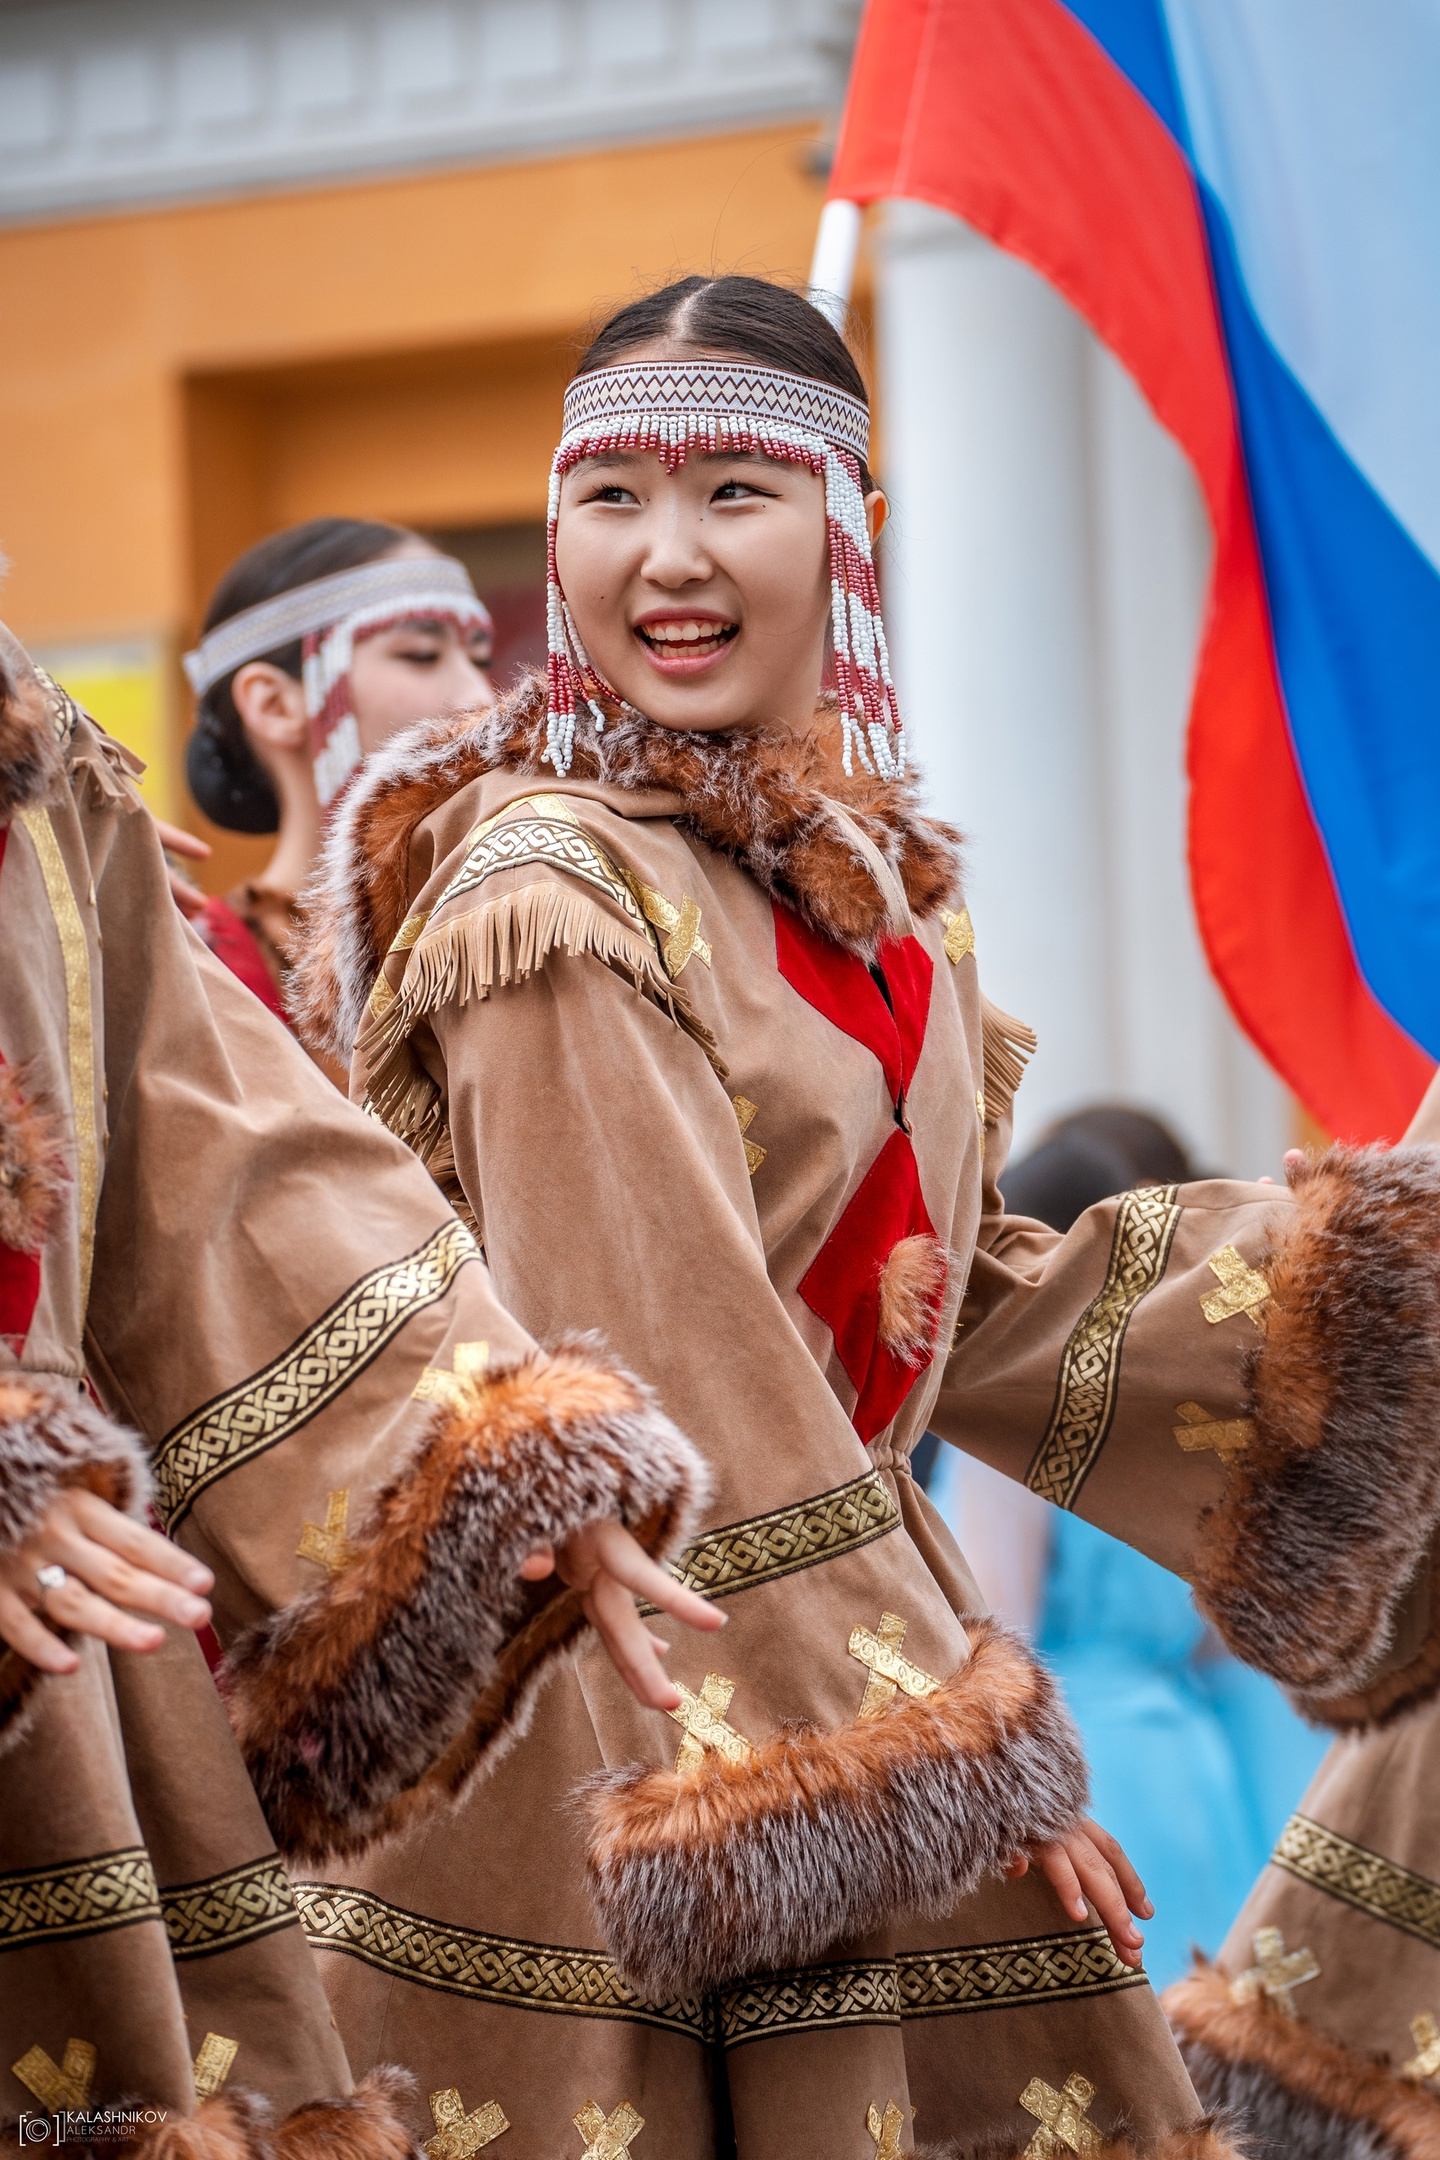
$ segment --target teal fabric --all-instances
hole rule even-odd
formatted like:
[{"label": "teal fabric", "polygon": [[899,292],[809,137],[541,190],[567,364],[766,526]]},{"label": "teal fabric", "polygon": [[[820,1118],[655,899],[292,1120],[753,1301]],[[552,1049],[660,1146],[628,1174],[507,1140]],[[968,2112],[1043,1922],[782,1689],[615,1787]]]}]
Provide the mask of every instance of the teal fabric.
[{"label": "teal fabric", "polygon": [[1092,1771],[1094,1817],[1118,1838],[1136,1866],[1157,1911],[1144,1927],[1146,1968],[1158,1989],[1186,1971],[1193,1946],[1213,1955],[1322,1757],[1328,1741],[1298,1719],[1276,1687],[1226,1655],[1196,1613],[1185,1583],[1071,1514],[1057,1512],[1037,1647],[1059,1678],[1085,1740]]}]

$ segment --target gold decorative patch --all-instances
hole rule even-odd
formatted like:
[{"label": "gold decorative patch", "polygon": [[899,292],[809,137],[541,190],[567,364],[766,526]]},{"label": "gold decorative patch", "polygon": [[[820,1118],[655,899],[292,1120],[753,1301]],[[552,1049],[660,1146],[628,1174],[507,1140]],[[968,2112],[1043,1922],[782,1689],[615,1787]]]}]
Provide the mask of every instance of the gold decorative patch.
[{"label": "gold decorative patch", "polygon": [[[409,915],[391,942],[386,957],[406,954],[418,940],[429,919],[428,911]],[[367,1003],[367,1008],[373,1020],[381,1018],[398,995],[381,969],[374,982]]]},{"label": "gold decorative patch", "polygon": [[1033,2078],[1019,2097],[1019,2105],[1038,2120],[1039,2126],[1025,2149],[1026,2160],[1048,2160],[1065,2152],[1082,2153],[1099,2151],[1104,2143],[1099,2130],[1086,2119],[1097,2088],[1079,2073],[1072,2073],[1058,2092],[1042,2078]]},{"label": "gold decorative patch", "polygon": [[1269,1284],[1263,1274],[1250,1268],[1234,1245],[1226,1245],[1211,1256],[1207,1264],[1222,1287],[1200,1298],[1201,1308],[1207,1323],[1218,1324],[1243,1312],[1258,1329],[1264,1330],[1263,1308],[1270,1298]]},{"label": "gold decorative patch", "polygon": [[768,1151],[746,1137],[751,1124],[758,1113],[758,1106],[742,1095],[735,1095],[732,1100],[743,1142],[748,1172],[752,1179],[766,1157]]},{"label": "gold decorative patch", "polygon": [[1104,1927],[1084,1931],[921,1953],[902,1953],[896,1958],[902,2015],[906,2018],[944,2016],[1054,2000],[1070,2000],[1150,1985],[1143,1969],[1129,1967],[1120,1960]]},{"label": "gold decorative patch", "polygon": [[700,934],[701,909],[689,895],[684,895],[678,908],[659,890],[623,872],[647,920],[662,936],[661,956],[667,973],[672,980],[678,978],[692,956],[699,958],[707,968],[713,965],[713,949]]},{"label": "gold decorative patch", "polygon": [[350,1956],[393,1978],[486,2004],[644,2024],[707,2044],[711,2030],[705,2006],[698,1999],[655,2003],[642,1998],[619,1975],[611,1958],[591,1951],[495,1936],[430,1919],[358,1890],[322,1883],[298,1882],[293,1889],[311,1947]]},{"label": "gold decorative patch", "polygon": [[975,953],[976,947],[972,922],[967,907],[955,912],[940,910],[940,920],[944,928],[944,949],[947,959],[957,966],[962,958]]},{"label": "gold decorative patch", "polygon": [[97,1125],[94,1019],[88,942],[69,874],[48,811],[42,806],[19,811],[18,818],[34,847],[61,952],[66,991],[68,1071],[78,1161],[77,1196],[79,1256],[79,1307],[83,1316],[88,1304],[100,1177],[100,1137]]},{"label": "gold decorative patch", "polygon": [[1421,2082],[1440,2077],[1440,2025],[1430,2013],[1421,2013],[1410,2021],[1410,2032],[1417,2051],[1415,2056],[1403,2064],[1402,2076],[1415,2082]]},{"label": "gold decorative patch", "polygon": [[1281,1929],[1267,1925],[1254,1932],[1252,1943],[1256,1964],[1231,1982],[1229,1993],[1232,2001],[1241,2004],[1253,2001],[1262,1994],[1270,1999],[1285,2018],[1294,2019],[1297,2015],[1293,1994],[1294,1988],[1319,1976],[1321,1968],[1313,1952],[1307,1946],[1288,1953]]},{"label": "gold decorative patch", "polygon": [[273,1853],[224,1872],[186,1884],[163,1887],[159,1900],[172,1957],[179,1960],[207,1957],[299,1923],[299,1915],[286,1871],[277,1854]]},{"label": "gold decorative patch", "polygon": [[876,2160],[900,2160],[900,2138],[906,2119],[903,2110],[892,2100],[887,2099],[883,2114],[872,2104],[868,2107],[866,2120],[868,2132],[877,2149]]},{"label": "gold decorative patch", "polygon": [[901,2015],[900,1981],[895,1961],[878,1959],[804,1968],[735,1983],[718,1997],[719,2034],[727,2048],[780,2033],[838,2028],[854,2025],[898,2025]]},{"label": "gold decorative patch", "polygon": [[625,876],[588,834],[571,819],[552,818],[506,821],[484,831],[472,844],[465,859],[430,911],[431,922],[447,905],[479,887],[490,875],[536,863],[583,881],[606,896],[658,946],[658,940]]},{"label": "gold decorative patch", "polygon": [[863,1626],[851,1630],[847,1653],[868,1669],[868,1679],[858,1714],[859,1721],[871,1720],[885,1710],[901,1689],[910,1697],[925,1698],[939,1691],[941,1683],[902,1655],[901,1648],[909,1625],[902,1617],[884,1611],[874,1632]]},{"label": "gold decorative patch", "polygon": [[713,1672],[706,1675],[698,1696],[678,1680],[675,1684],[682,1700],[677,1708],[665,1713],[683,1727],[685,1735],[676,1757],[675,1770],[690,1774],[702,1765],[705,1752],[713,1751],[731,1763],[742,1764],[751,1760],[754,1752],[749,1742],[724,1720],[737,1683]]},{"label": "gold decorative patch", "polygon": [[483,1340],[455,1345],[452,1371],[426,1366],[412,1393],[417,1399],[438,1403],[454,1411],[474,1407],[489,1364],[489,1344]]},{"label": "gold decorative patch", "polygon": [[425,2142],[424,2149],[430,2160],[472,2160],[473,2155],[510,2129],[511,2125],[497,2101],[490,2101],[472,2113],[466,2113],[459,2089],[453,2087],[430,2095],[429,2103],[437,2134]]},{"label": "gold decorative patch", "polygon": [[417,1313],[444,1297],[462,1265],[480,1256],[473,1235],[459,1223],[451,1220],[413,1254],[378,1267],[349,1289],[300,1337],[266,1367],[195,1411],[162,1440],[154,1459],[155,1504],[167,1528],[173,1530],[203,1492],[218,1479],[293,1435],[349,1387]]},{"label": "gold decorative patch", "polygon": [[1125,1334],[1138,1303],[1162,1280],[1182,1211],[1176,1201],[1176,1185],[1125,1193],[1117,1213],[1105,1281],[1072,1330],[1062,1358],[1055,1400],[1047,1430],[1026,1475],[1027,1486],[1059,1507],[1071,1510],[1109,1432],[1114,1415]]},{"label": "gold decorative patch", "polygon": [[33,2093],[49,2112],[80,2111],[86,2108],[98,2061],[98,2051],[92,2043],[70,2037],[66,2044],[61,2065],[57,2066],[42,2047],[33,2044],[12,2067],[12,2074]]},{"label": "gold decorative patch", "polygon": [[1440,1951],[1440,1884],[1341,1836],[1298,1812],[1288,1822],[1271,1856],[1272,1863],[1373,1918],[1394,1927]]},{"label": "gold decorative patch", "polygon": [[[718,1600],[857,1550],[900,1526],[900,1509],[881,1473],[873,1470],[812,1499],[716,1529],[696,1540],[668,1565],[678,1580],[701,1596]],[[657,1608],[645,1604],[640,1611],[653,1616]]]},{"label": "gold decorative patch", "polygon": [[354,1559],[356,1549],[349,1543],[348,1532],[349,1489],[341,1488],[328,1493],[325,1523],[321,1526],[306,1520],[296,1550],[297,1556],[316,1562],[331,1574],[339,1573]]},{"label": "gold decorative patch", "polygon": [[586,2103],[573,2118],[575,2126],[586,2141],[584,2160],[629,2160],[629,2147],[644,2126],[644,2120],[628,2100],[621,2102],[608,2117],[594,2100]]},{"label": "gold decorative patch", "polygon": [[1183,1421],[1173,1428],[1174,1437],[1182,1449],[1191,1452],[1213,1450],[1228,1462],[1244,1451],[1255,1438],[1257,1428],[1254,1420],[1247,1417],[1225,1420],[1216,1417],[1197,1402],[1188,1401],[1177,1405],[1176,1416]]},{"label": "gold decorative patch", "polygon": [[239,2042],[208,2030],[194,2060],[192,2070],[197,2098],[202,2100],[212,2097],[224,2086],[239,2050]]},{"label": "gold decorative patch", "polygon": [[0,1953],[34,1943],[86,1936],[161,1917],[160,1897],[148,1851],[141,1845],[54,1866],[0,1875]]}]

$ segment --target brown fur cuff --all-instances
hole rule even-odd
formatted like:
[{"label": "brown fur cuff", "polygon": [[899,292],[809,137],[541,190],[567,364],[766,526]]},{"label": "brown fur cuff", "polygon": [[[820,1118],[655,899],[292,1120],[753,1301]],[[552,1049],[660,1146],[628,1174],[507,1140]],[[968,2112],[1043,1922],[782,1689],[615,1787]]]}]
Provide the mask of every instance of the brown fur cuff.
[{"label": "brown fur cuff", "polygon": [[1404,2080],[1386,2061],[1358,2055],[1262,1998],[1235,2004],[1224,1975],[1200,1960],[1191,1976],[1168,1989],[1162,1999],[1197,2093],[1208,2107],[1224,2109],[1253,2160],[1440,2160],[1440,2102],[1427,2087]]},{"label": "brown fur cuff", "polygon": [[933,1697],[900,1699],[878,1717],[829,1732],[787,1731],[738,1765],[711,1753],[694,1773],[642,1769],[601,1773],[581,1789],[590,1817],[587,1860],[591,1892],[610,1948],[628,1978],[649,1996],[690,1995],[761,1970],[811,1963],[839,1939],[866,1934],[892,1915],[946,1913],[984,1878],[998,1874],[1018,1849],[1067,1831],[1085,1806],[1086,1776],[1080,1742],[1053,1682],[1022,1645],[989,1622],[978,1624],[970,1662]]},{"label": "brown fur cuff", "polygon": [[141,1441],[100,1412],[77,1384],[12,1368],[0,1370],[0,1553],[10,1553],[32,1536],[57,1493],[66,1486],[84,1486],[117,1507],[140,1516],[149,1495],[148,1457]]},{"label": "brown fur cuff", "polygon": [[[1299,1693],[1315,1716],[1324,1717],[1323,1697],[1366,1686],[1392,1642],[1398,1609],[1423,1564],[1440,1520],[1440,1455],[1435,1424],[1440,1392],[1440,1156],[1428,1149],[1332,1150],[1291,1174],[1296,1204],[1279,1230],[1265,1268],[1271,1291],[1264,1342],[1254,1353],[1250,1387],[1256,1435],[1233,1465],[1225,1494],[1207,1521],[1194,1579],[1197,1601],[1236,1655]],[[1434,1691],[1438,1673],[1386,1700],[1390,1715]]]},{"label": "brown fur cuff", "polygon": [[705,1494],[704,1463],[638,1380],[600,1360],[593,1341],[580,1338],[469,1383],[437,1420],[419,1453],[381,1495],[355,1561],[324,1585],[247,1633],[227,1665],[232,1719],[264,1810],[282,1852],[308,1862],[361,1849],[440,1795],[453,1796],[524,1729],[539,1681],[585,1626],[578,1596],[557,1583],[525,1584],[517,1571],[537,1545],[558,1545],[588,1523],[617,1517],[652,1554],[663,1555],[683,1539]]}]

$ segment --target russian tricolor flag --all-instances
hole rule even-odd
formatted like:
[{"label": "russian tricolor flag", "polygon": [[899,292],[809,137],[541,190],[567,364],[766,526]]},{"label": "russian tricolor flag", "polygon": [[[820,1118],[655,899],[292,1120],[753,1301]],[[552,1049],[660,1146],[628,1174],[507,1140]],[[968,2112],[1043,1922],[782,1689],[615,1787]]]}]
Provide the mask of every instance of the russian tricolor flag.
[{"label": "russian tricolor flag", "polygon": [[1190,721],[1190,858],[1196,910],[1211,965],[1243,1027],[1316,1118],[1344,1138],[1399,1137],[1440,1057],[1440,7],[1427,0],[932,0],[868,0],[830,191],[833,202],[915,197],[956,214],[1047,276],[1114,351],[1192,460],[1216,537],[1213,581]]}]

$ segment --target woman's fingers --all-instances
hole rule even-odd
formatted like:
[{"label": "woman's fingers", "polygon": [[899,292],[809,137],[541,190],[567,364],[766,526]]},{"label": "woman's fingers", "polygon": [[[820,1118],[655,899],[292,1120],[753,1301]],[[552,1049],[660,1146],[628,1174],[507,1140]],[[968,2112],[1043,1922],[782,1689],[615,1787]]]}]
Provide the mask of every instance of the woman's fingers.
[{"label": "woman's fingers", "polygon": [[1068,1914],[1075,1919],[1086,1918],[1086,1906],[1077,1874],[1065,1842],[1057,1840],[1040,1847],[1035,1857],[1042,1871],[1055,1890]]},{"label": "woman's fingers", "polygon": [[1147,1919],[1153,1917],[1154,1908],[1136,1871],[1118,1840],[1093,1820],[1085,1819],[1080,1828],[1113,1870],[1130,1911],[1140,1917]]},{"label": "woman's fingers", "polygon": [[678,1707],[680,1696],[663,1669],[661,1646],[641,1621],[631,1595],[612,1575],[599,1573],[584,1600],[587,1615],[596,1627],[619,1674],[643,1706],[666,1711]]},{"label": "woman's fingers", "polygon": [[[118,1554],[67,1528],[57,1528],[46,1540],[48,1551],[75,1581],[113,1605],[193,1630],[203,1627],[211,1617],[209,1603],[180,1586],[121,1558]],[[46,1593],[45,1608],[57,1593]]]},{"label": "woman's fingers", "polygon": [[545,1544],[532,1552],[521,1565],[518,1572],[522,1580],[535,1581],[544,1579],[556,1571],[556,1559],[553,1547]]},{"label": "woman's fingers", "polygon": [[727,1624],[727,1616],[676,1580],[672,1574],[653,1560],[635,1538],[616,1521],[600,1524],[597,1545],[601,1566],[631,1592],[700,1631],[715,1631]]},{"label": "woman's fingers", "polygon": [[205,1596],[213,1586],[214,1576],[208,1567],[164,1535],[151,1529],[85,1489],[73,1489],[68,1495],[75,1520],[82,1531],[97,1544],[104,1545],[136,1565],[186,1587],[199,1596]]},{"label": "woman's fingers", "polygon": [[42,1617],[55,1625],[92,1635],[116,1648],[141,1652],[156,1649],[164,1642],[164,1628],[123,1612],[87,1588],[75,1575],[69,1575],[63,1585],[43,1592]]},{"label": "woman's fingers", "polygon": [[1125,1897],[1115,1871],[1084,1832],[1076,1832],[1067,1842],[1068,1853],[1085,1894],[1110,1936],[1117,1955],[1127,1964],[1138,1967],[1144,1940],[1132,1921]]},{"label": "woman's fingers", "polygon": [[75,1671],[79,1662],[78,1656],[46,1626],[12,1589],[0,1587],[0,1640],[42,1672],[60,1674]]}]

